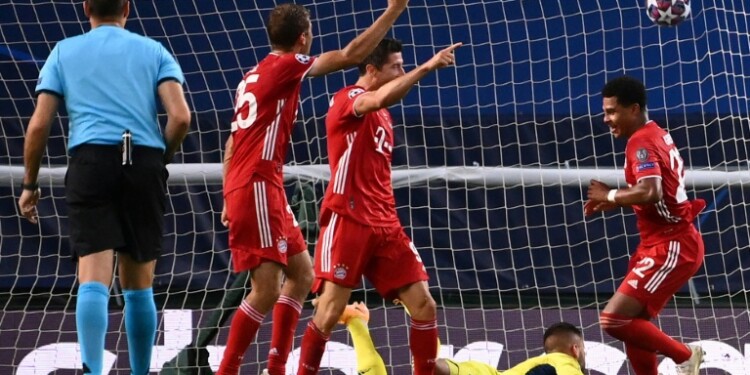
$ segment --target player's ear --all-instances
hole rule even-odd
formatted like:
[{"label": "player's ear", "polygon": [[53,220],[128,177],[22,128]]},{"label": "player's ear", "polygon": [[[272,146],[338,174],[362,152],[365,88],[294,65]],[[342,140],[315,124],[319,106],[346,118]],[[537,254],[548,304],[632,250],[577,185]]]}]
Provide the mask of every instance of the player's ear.
[{"label": "player's ear", "polygon": [[574,344],[572,344],[571,347],[570,351],[574,358],[579,359],[582,354],[582,349],[580,345],[576,343]]},{"label": "player's ear", "polygon": [[367,75],[373,76],[377,74],[378,70],[375,65],[371,64],[367,64],[365,68],[366,70]]},{"label": "player's ear", "polygon": [[86,0],[83,3],[83,7],[85,16],[88,18],[90,18],[90,11],[89,2],[90,1]]},{"label": "player's ear", "polygon": [[307,32],[302,32],[298,37],[298,42],[297,40],[298,45],[305,46],[307,46]]},{"label": "player's ear", "polygon": [[126,19],[128,18],[130,11],[130,1],[128,0],[125,4],[123,8],[123,18]]},{"label": "player's ear", "polygon": [[640,114],[642,111],[642,109],[639,103],[635,103],[631,106],[631,110],[634,115]]}]

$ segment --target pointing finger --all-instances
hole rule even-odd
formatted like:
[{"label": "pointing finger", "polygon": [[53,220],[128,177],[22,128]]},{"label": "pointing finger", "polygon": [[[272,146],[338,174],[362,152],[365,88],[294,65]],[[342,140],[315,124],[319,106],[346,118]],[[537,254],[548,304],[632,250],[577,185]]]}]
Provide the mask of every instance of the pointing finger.
[{"label": "pointing finger", "polygon": [[459,47],[463,45],[463,43],[462,42],[458,42],[446,48],[444,51],[448,52],[452,52]]}]

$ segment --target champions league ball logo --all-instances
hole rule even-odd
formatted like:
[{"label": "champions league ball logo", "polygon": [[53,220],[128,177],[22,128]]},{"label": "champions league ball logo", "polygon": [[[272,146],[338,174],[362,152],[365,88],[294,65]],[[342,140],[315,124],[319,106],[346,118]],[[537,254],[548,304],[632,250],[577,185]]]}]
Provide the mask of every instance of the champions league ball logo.
[{"label": "champions league ball logo", "polygon": [[355,96],[364,92],[366,90],[364,90],[360,88],[356,88],[351,90],[350,90],[348,94],[348,98],[351,99],[355,97]]},{"label": "champions league ball logo", "polygon": [[310,56],[302,54],[296,54],[295,56],[296,60],[302,64],[309,64],[311,59]]},{"label": "champions league ball logo", "polygon": [[660,26],[674,26],[682,22],[689,17],[691,10],[689,0],[648,0],[647,7],[647,15],[653,22]]}]

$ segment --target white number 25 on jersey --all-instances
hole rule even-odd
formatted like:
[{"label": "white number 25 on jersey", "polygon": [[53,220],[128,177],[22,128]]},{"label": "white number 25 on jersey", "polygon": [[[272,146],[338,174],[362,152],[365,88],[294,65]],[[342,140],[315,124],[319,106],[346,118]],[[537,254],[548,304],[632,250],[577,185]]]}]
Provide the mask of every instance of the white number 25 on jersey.
[{"label": "white number 25 on jersey", "polygon": [[[252,92],[246,91],[246,85],[258,82],[259,74],[249,74],[245,79],[240,82],[237,89],[237,94],[235,108],[236,118],[231,124],[231,131],[233,132],[239,129],[247,129],[254,123],[257,117],[257,100],[255,96]],[[248,108],[247,115],[245,115],[239,110],[247,104]]]}]

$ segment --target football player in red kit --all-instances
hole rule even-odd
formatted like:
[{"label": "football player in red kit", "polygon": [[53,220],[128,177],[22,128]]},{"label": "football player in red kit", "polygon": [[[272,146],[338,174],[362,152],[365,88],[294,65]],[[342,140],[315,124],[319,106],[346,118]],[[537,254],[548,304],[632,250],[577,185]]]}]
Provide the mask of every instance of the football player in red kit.
[{"label": "football player in red kit", "polygon": [[408,73],[404,73],[401,42],[391,39],[383,39],[373,53],[359,65],[359,79],[354,85],[343,88],[332,97],[326,121],[329,159],[332,175],[321,208],[321,234],[316,247],[314,292],[321,293],[313,318],[308,325],[302,340],[298,374],[310,375],[317,374],[322,356],[331,331],[347,305],[352,290],[365,275],[383,297],[400,299],[411,313],[410,346],[414,362],[414,373],[418,375],[433,374],[438,348],[436,306],[428,290],[426,270],[415,247],[401,226],[397,215],[391,179],[391,166],[393,143],[392,119],[387,108],[402,99],[414,84],[431,71],[451,65],[455,62],[453,51],[461,45],[455,44],[439,52],[431,59]]},{"label": "football player in red kit", "polygon": [[586,215],[622,207],[632,207],[635,212],[641,241],[630,261],[628,273],[600,316],[600,324],[607,333],[625,343],[627,355],[636,375],[657,375],[657,352],[674,360],[679,374],[697,375],[704,353],[700,347],[683,344],[668,336],[650,321],[702,265],[704,254],[704,245],[700,234],[693,224],[693,220],[705,206],[704,200],[688,201],[684,181],[684,165],[679,152],[670,135],[655,122],[646,120],[646,90],[641,82],[628,76],[610,80],[602,89],[604,120],[614,137],[627,139],[625,170],[627,188],[613,189],[600,181],[592,180],[587,193],[588,199],[584,208]]},{"label": "football player in red kit", "polygon": [[[317,57],[309,56],[313,38],[309,12],[301,5],[283,4],[272,9],[266,26],[272,49],[269,55],[246,73],[237,89],[235,111],[224,157],[224,204],[222,223],[229,227],[229,245],[231,249],[233,266],[236,272],[251,271],[251,291],[234,315],[225,352],[218,374],[238,374],[242,358],[267,313],[273,308],[273,330],[267,372],[272,375],[283,374],[303,302],[310,290],[314,275],[305,242],[288,205],[283,185],[282,167],[285,161],[290,136],[296,117],[302,80],[308,76],[319,76],[358,64],[374,49],[406,7],[407,0],[389,0],[388,8],[371,26],[341,50],[326,52]],[[282,287],[282,275],[287,276]]]}]

